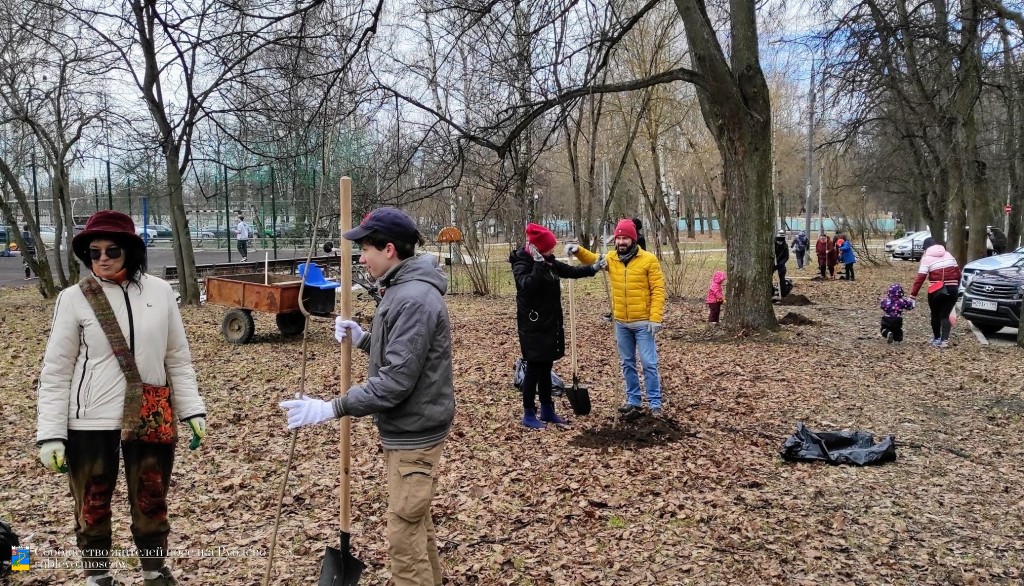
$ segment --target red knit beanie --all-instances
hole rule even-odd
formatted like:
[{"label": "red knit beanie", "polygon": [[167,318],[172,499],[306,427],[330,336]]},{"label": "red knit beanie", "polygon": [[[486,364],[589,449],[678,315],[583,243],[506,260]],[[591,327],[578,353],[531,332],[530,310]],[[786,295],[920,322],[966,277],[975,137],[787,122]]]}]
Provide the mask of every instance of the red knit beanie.
[{"label": "red knit beanie", "polygon": [[529,223],[526,228],[527,242],[533,244],[539,252],[544,253],[548,252],[554,249],[557,244],[557,240],[554,234],[545,227],[534,223]]},{"label": "red knit beanie", "polygon": [[627,219],[621,219],[617,224],[614,231],[614,237],[622,236],[627,237],[636,242],[638,238],[636,228],[634,223],[631,219],[625,218]]}]

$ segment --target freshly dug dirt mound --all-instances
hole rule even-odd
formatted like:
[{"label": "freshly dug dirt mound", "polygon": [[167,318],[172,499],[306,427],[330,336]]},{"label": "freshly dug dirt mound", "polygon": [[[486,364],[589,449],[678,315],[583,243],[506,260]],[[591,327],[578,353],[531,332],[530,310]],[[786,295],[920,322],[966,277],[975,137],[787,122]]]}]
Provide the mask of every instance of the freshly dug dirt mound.
[{"label": "freshly dug dirt mound", "polygon": [[609,419],[604,426],[584,430],[568,443],[576,447],[594,449],[605,449],[611,447],[619,447],[632,449],[665,445],[680,441],[687,437],[692,437],[694,433],[685,431],[671,418],[657,418],[646,415],[634,421],[625,421],[620,418],[616,425],[614,418]]},{"label": "freshly dug dirt mound", "polygon": [[806,296],[799,294],[790,294],[790,295],[781,300],[778,304],[784,306],[803,306],[810,305],[813,303]]},{"label": "freshly dug dirt mound", "polygon": [[789,312],[778,321],[782,325],[796,325],[800,326],[809,325],[814,325],[818,323],[800,314],[792,312]]}]

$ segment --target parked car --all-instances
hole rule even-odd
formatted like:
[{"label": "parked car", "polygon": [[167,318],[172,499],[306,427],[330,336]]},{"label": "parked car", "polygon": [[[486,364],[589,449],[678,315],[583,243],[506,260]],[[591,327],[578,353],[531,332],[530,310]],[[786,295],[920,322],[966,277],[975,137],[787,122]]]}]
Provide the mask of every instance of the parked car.
[{"label": "parked car", "polygon": [[992,335],[1005,327],[1019,327],[1022,302],[1024,298],[1024,258],[1020,258],[1011,266],[1004,268],[975,273],[964,292],[961,314],[986,336]]},{"label": "parked car", "polygon": [[171,228],[165,225],[159,224],[152,224],[147,227],[155,230],[157,238],[164,239],[169,239],[173,237],[173,232]]},{"label": "parked car", "polygon": [[900,238],[887,242],[884,246],[885,253],[894,256],[897,247],[901,244],[907,242],[912,242],[914,238],[918,235],[927,233],[926,231],[919,231],[910,233]]},{"label": "parked car", "polygon": [[56,236],[56,231],[53,226],[43,225],[39,226],[40,237],[43,242],[51,245],[55,242]]},{"label": "parked car", "polygon": [[962,276],[959,289],[961,295],[975,274],[979,272],[1010,267],[1017,261],[1024,258],[1024,246],[1013,251],[1004,254],[987,257],[975,260],[966,264],[962,269]]},{"label": "parked car", "polygon": [[223,226],[218,227],[216,226],[206,226],[198,228],[204,232],[212,233],[214,238],[222,239],[233,235],[227,227]]},{"label": "parked car", "polygon": [[216,234],[212,231],[194,227],[190,229],[190,238],[193,240],[201,240],[212,239],[216,238]]},{"label": "parked car", "polygon": [[923,255],[923,244],[924,240],[931,236],[930,231],[920,231],[913,234],[897,244],[892,253],[893,258],[897,258],[909,261],[919,261]]},{"label": "parked car", "polygon": [[142,237],[147,243],[151,243],[157,236],[157,230],[151,225],[147,226],[144,234],[143,228],[141,224],[137,224],[135,230],[137,235]]}]

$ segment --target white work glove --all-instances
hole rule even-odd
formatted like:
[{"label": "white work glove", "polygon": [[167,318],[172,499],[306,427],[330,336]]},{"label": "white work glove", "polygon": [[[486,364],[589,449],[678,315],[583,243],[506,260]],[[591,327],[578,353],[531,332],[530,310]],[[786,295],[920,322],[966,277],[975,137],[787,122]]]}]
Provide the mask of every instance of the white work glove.
[{"label": "white work glove", "polygon": [[352,346],[358,346],[365,333],[359,325],[359,324],[353,321],[345,319],[338,315],[335,324],[335,338],[339,343],[343,343],[348,334],[351,338]]},{"label": "white work glove", "polygon": [[295,399],[281,402],[279,406],[287,411],[288,429],[295,429],[299,427],[318,424],[335,419],[334,409],[330,402],[315,398],[302,396],[298,392]]},{"label": "white work glove", "polygon": [[647,330],[653,335],[655,335],[661,331],[662,331],[663,327],[661,323],[652,321],[648,323]]},{"label": "white work glove", "polygon": [[607,260],[603,257],[599,257],[597,261],[590,265],[593,270],[596,273],[607,268]]},{"label": "white work glove", "polygon": [[65,459],[65,442],[58,440],[44,442],[40,447],[39,452],[40,459],[44,467],[51,472],[55,472],[66,473],[68,469]]},{"label": "white work glove", "polygon": [[199,416],[188,419],[187,422],[192,432],[193,437],[189,445],[190,450],[194,450],[198,448],[206,434],[206,421],[205,417]]},{"label": "white work glove", "polygon": [[564,248],[566,256],[574,256],[579,250],[579,245],[574,243],[567,243]]},{"label": "white work glove", "polygon": [[543,256],[537,249],[533,244],[528,244],[527,250],[531,255],[535,262],[544,262],[545,260]]}]

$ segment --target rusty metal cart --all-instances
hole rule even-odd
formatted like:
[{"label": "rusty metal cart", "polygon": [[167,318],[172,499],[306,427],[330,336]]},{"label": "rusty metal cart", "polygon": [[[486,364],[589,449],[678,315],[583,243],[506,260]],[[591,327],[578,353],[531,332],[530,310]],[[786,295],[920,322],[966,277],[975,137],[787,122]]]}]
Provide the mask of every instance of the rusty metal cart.
[{"label": "rusty metal cart", "polygon": [[[286,336],[294,336],[302,333],[305,321],[299,306],[299,293],[303,278],[299,275],[285,275],[253,273],[246,274],[206,277],[206,303],[229,307],[222,320],[221,331],[226,341],[237,344],[249,343],[255,332],[255,325],[252,315],[253,310],[275,314],[279,331]],[[307,311],[315,315],[329,316],[335,307],[335,289],[313,287],[307,279],[303,301]]]}]

